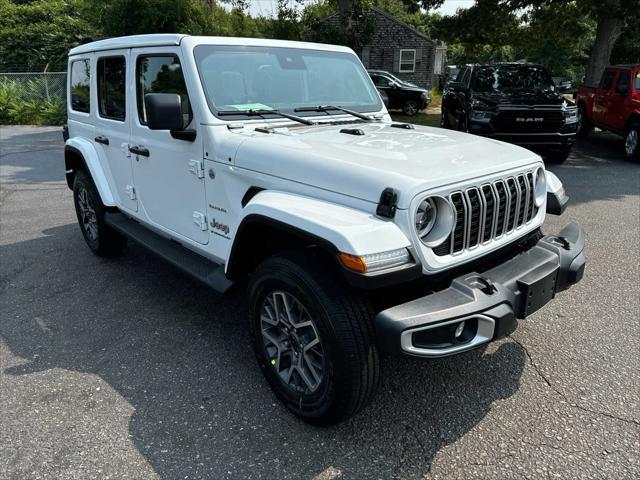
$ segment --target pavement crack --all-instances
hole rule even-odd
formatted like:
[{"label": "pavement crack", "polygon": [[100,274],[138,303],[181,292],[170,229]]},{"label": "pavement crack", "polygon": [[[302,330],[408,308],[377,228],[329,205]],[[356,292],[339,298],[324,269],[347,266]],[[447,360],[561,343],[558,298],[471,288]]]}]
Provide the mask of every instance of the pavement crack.
[{"label": "pavement crack", "polygon": [[575,402],[569,399],[566,394],[565,394],[553,385],[534,360],[526,346],[521,342],[511,335],[506,336],[519,346],[520,346],[527,356],[530,364],[541,379],[558,395],[569,405],[574,408],[584,411],[584,412],[605,417],[614,420],[637,426],[640,426],[640,421],[634,419],[630,419],[586,407]]}]

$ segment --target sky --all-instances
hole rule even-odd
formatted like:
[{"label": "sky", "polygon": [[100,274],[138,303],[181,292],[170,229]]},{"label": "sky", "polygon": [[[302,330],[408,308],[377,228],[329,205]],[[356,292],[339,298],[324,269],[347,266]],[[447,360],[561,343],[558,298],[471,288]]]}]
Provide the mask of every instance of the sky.
[{"label": "sky", "polygon": [[[275,11],[276,0],[248,0],[250,4],[249,11],[252,16],[272,16]],[[445,0],[443,6],[434,11],[447,15],[454,14],[458,8],[466,8],[471,7],[475,0]]]}]

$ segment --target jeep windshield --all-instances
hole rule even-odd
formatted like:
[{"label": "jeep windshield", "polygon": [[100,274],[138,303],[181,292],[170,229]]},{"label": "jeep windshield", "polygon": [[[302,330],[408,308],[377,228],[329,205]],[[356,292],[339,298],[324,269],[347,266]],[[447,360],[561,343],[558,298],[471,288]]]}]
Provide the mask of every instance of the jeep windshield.
[{"label": "jeep windshield", "polygon": [[549,73],[543,67],[532,65],[495,65],[479,67],[475,69],[472,84],[472,89],[477,92],[525,91],[534,91],[551,92],[555,91],[555,85]]},{"label": "jeep windshield", "polygon": [[[357,112],[376,112],[383,108],[378,93],[368,75],[356,57],[351,53],[304,49],[244,46],[218,46],[200,45],[195,48],[194,52],[200,78],[211,110],[216,115],[222,111],[227,115],[232,111],[238,111],[237,118],[244,118],[241,112],[258,111],[267,116],[269,109],[292,114],[298,108],[313,105],[327,105],[338,106]],[[341,110],[322,109],[327,116]],[[317,115],[318,111],[309,109],[304,115]]]}]

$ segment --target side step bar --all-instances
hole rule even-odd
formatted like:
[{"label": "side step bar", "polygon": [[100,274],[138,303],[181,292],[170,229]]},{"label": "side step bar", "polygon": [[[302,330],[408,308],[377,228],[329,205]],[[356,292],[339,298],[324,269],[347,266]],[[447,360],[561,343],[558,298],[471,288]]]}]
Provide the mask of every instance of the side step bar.
[{"label": "side step bar", "polygon": [[178,243],[162,237],[119,212],[108,212],[105,216],[105,221],[110,227],[149,250],[172,265],[185,272],[220,294],[224,293],[232,286],[232,282],[227,278],[224,272],[224,266],[216,263],[184,247]]}]

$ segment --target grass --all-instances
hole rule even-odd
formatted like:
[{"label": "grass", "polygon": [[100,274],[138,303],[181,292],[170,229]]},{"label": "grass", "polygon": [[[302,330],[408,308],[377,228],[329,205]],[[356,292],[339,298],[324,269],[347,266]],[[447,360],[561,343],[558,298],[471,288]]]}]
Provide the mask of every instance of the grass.
[{"label": "grass", "polygon": [[391,111],[390,113],[393,120],[395,121],[433,127],[439,127],[440,123],[441,95],[432,93],[432,99],[430,104],[427,109],[420,112],[414,116],[407,116],[400,112],[396,111]]}]

